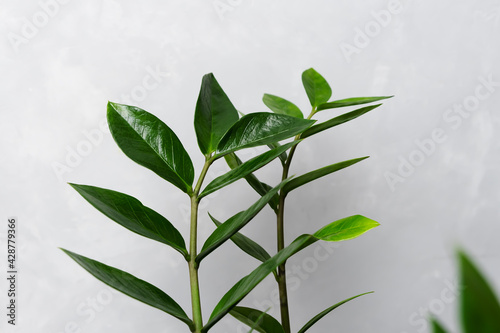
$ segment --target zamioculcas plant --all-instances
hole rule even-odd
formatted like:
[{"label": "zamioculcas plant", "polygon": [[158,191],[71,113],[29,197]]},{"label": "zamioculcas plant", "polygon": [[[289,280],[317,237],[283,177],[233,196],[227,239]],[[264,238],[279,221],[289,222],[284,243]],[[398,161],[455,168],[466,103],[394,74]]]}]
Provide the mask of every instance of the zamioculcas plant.
[{"label": "zamioculcas plant", "polygon": [[[302,73],[302,80],[305,91],[310,102],[311,110],[306,119],[310,121],[317,112],[325,110],[368,104],[392,97],[393,96],[371,97],[359,97],[330,101],[332,94],[331,86],[315,69],[311,68]],[[277,251],[280,252],[285,249],[284,231],[285,225],[285,204],[286,196],[292,191],[305,184],[352,165],[369,157],[365,156],[335,163],[294,178],[287,182],[271,200],[269,204],[276,214],[277,220]],[[329,120],[312,126],[295,136],[291,144],[296,143],[290,149],[289,153],[283,152],[280,157],[282,168],[282,182],[287,179],[294,154],[299,142],[309,137],[354,119],[380,106],[381,104],[367,106],[336,116]],[[362,216],[353,216],[332,223],[328,227],[337,226],[337,233],[329,236],[329,241],[339,241],[354,238],[379,224]],[[276,274],[280,299],[281,323],[284,333],[291,333],[286,281],[285,261],[278,266]],[[274,95],[264,94],[263,99],[264,104],[275,113],[291,116],[300,119],[304,119],[304,113],[293,103],[283,98]],[[350,298],[334,305],[317,315],[297,332],[304,332],[325,315],[342,304],[355,298],[367,294],[365,293]],[[260,182],[255,176],[251,175],[246,177],[247,182],[260,194],[264,195],[272,187]],[[239,247],[249,254],[260,260],[265,261],[268,255],[260,255],[266,251],[259,247],[242,244]],[[229,166],[235,168],[241,165],[240,159],[234,153],[226,155],[226,160]],[[237,318],[241,319],[240,309],[238,307],[230,313]],[[279,143],[272,143],[270,148],[279,147]],[[239,238],[232,240],[238,245]]]},{"label": "zamioculcas plant", "polygon": [[[464,251],[460,250],[457,253],[459,265],[460,287],[460,314],[463,333],[495,333],[500,332],[500,304],[492,288],[483,275],[474,263]],[[436,319],[432,318],[431,321],[434,333],[446,333],[447,331]]]},{"label": "zamioculcas plant", "polygon": [[[67,250],[62,250],[99,280],[131,297],[163,311],[185,323],[191,332],[207,332],[229,312],[258,332],[290,332],[286,296],[284,265],[288,258],[317,241],[339,241],[353,238],[377,226],[377,222],[359,215],[344,218],[331,223],[312,234],[303,234],[285,247],[283,237],[283,214],[286,194],[302,185],[320,177],[355,163],[364,158],[338,163],[295,178],[287,177],[295,146],[303,139],[364,114],[378,105],[352,111],[317,125],[311,118],[318,111],[327,109],[373,102],[387,97],[359,98],[328,102],[332,91],[320,75],[311,69],[304,73],[303,78],[307,93],[313,107],[311,114],[305,120],[299,109],[289,102],[267,94],[264,101],[275,113],[260,112],[247,114],[241,117],[212,74],[204,75],[195,111],[194,126],[199,148],[205,159],[197,177],[190,156],[174,132],[157,117],[137,107],[108,102],[107,117],[110,130],[116,143],[129,158],[152,171],[185,193],[191,200],[190,230],[188,242],[168,219],[144,205],[132,196],[111,190],[87,185],[69,184],[93,206],[112,220],[133,232],[169,246],[180,254],[188,264],[191,296],[191,317],[166,293],[155,286],[131,274]],[[246,252],[262,262],[259,266],[233,286],[220,300],[207,320],[203,320],[198,274],[204,258],[230,239]],[[222,223],[211,217],[218,226],[199,248],[198,243],[198,205],[204,197],[242,178],[246,179],[262,196],[247,209],[237,213]],[[263,311],[236,306],[240,301],[271,273],[277,277],[282,293],[282,324]],[[238,232],[269,203],[278,216],[278,252],[272,256],[256,243]],[[275,187],[259,182],[252,173],[279,157],[283,166],[283,178]],[[210,167],[224,156],[232,169],[204,186],[204,180]],[[269,150],[243,163],[235,154],[239,150],[259,146],[269,146]],[[327,309],[309,321],[299,332],[304,332],[325,315],[348,299]],[[282,141],[294,137],[289,143]]]}]

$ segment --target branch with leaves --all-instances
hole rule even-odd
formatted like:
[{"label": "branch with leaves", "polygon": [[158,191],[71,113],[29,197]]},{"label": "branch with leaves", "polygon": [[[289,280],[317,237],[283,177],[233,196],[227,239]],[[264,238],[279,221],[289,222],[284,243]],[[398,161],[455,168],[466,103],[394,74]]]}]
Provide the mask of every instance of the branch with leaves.
[{"label": "branch with leaves", "polygon": [[[364,157],[336,163],[294,178],[287,176],[296,146],[304,139],[358,117],[380,105],[369,106],[346,113],[319,124],[312,119],[315,113],[323,110],[376,102],[389,97],[352,98],[328,102],[331,96],[331,89],[322,76],[311,68],[303,73],[303,83],[313,109],[306,120],[298,107],[282,98],[266,94],[263,101],[274,113],[263,112],[251,113],[241,117],[213,75],[209,73],[203,77],[194,117],[194,125],[199,147],[205,161],[197,178],[191,158],[174,132],[157,117],[138,107],[108,102],[107,117],[110,130],[116,143],[129,158],[175,186],[189,197],[191,205],[189,244],[169,220],[129,195],[111,190],[87,185],[69,184],[87,201],[110,219],[133,232],[171,247],[183,257],[188,265],[191,294],[191,316],[187,315],[178,303],[159,288],[131,274],[67,250],[62,250],[97,279],[131,297],[163,311],[185,323],[191,332],[207,332],[229,313],[258,332],[291,332],[286,295],[285,263],[290,257],[317,241],[341,241],[354,238],[379,225],[373,220],[357,215],[334,221],[312,234],[303,234],[285,247],[284,240],[284,207],[287,194],[305,184],[361,161]],[[203,321],[198,272],[204,258],[211,254],[230,239],[241,249],[262,263],[233,286],[220,300],[207,320]],[[222,223],[210,216],[217,227],[198,250],[198,205],[204,197],[241,179],[245,179],[262,196],[247,209],[237,213]],[[237,306],[240,301],[271,273],[275,275],[280,290],[282,323],[263,311]],[[268,204],[277,215],[277,252],[272,256],[257,243],[239,232]],[[253,173],[278,158],[282,161],[282,179],[275,187],[259,181]],[[232,169],[204,186],[204,181],[210,167],[223,157]],[[241,161],[236,154],[241,149],[268,145],[269,150],[245,162]],[[298,332],[304,332],[332,310],[361,294],[331,306],[310,320]]]}]

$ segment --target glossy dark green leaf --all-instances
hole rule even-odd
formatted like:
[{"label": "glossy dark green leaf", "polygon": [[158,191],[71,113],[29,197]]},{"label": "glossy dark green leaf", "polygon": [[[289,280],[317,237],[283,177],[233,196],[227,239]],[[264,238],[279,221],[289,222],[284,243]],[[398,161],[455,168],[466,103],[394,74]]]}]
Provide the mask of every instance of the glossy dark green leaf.
[{"label": "glossy dark green leaf", "polygon": [[268,94],[264,94],[263,99],[264,104],[270,109],[274,112],[278,114],[283,114],[299,118],[304,118],[304,117],[300,109],[296,105],[289,101],[280,97]]},{"label": "glossy dark green leaf", "polygon": [[222,89],[212,73],[204,75],[199,95],[196,106],[194,123],[199,147],[202,153],[206,155],[215,151],[220,140],[226,132],[239,118],[238,112]]},{"label": "glossy dark green leaf", "polygon": [[312,68],[311,68],[303,72],[302,77],[302,82],[310,102],[313,107],[317,107],[321,104],[326,103],[330,98],[332,94],[332,90],[326,80],[317,72]]},{"label": "glossy dark green leaf", "polygon": [[360,235],[379,224],[372,220],[360,215],[356,215],[333,222],[312,235],[304,234],[295,239],[291,244],[263,263],[248,275],[235,284],[222,298],[216,306],[212,313],[210,318],[204,328],[207,330],[220,320],[268,275],[274,271],[277,267],[285,262],[291,256],[319,240],[332,241],[337,241],[350,239]]},{"label": "glossy dark green leaf", "polygon": [[300,141],[294,141],[292,142],[278,147],[261,154],[232,169],[228,172],[218,177],[208,184],[201,194],[198,197],[201,198],[222,188],[240,179],[245,177],[269,163],[291,147]]},{"label": "glossy dark green leaf", "polygon": [[317,110],[320,111],[322,110],[335,108],[352,106],[370,103],[394,97],[392,96],[382,96],[378,97],[360,97],[350,98],[324,103],[318,106]]},{"label": "glossy dark green leaf", "polygon": [[249,222],[268,202],[290,179],[286,179],[279,184],[254,203],[251,207],[246,210],[236,214],[223,223],[208,237],[196,259],[198,263],[205,257],[229,239]]},{"label": "glossy dark green leaf", "polygon": [[255,309],[244,307],[234,307],[230,312],[231,315],[243,323],[249,326],[253,329],[261,333],[285,333],[281,325],[275,318],[268,314],[264,312]]},{"label": "glossy dark green leaf", "polygon": [[245,148],[265,145],[283,140],[294,136],[301,133],[311,126],[315,122],[312,120],[301,119],[285,115],[261,112],[249,114],[243,117],[231,127],[221,140],[218,147],[219,156]]},{"label": "glossy dark green leaf", "polygon": [[[288,157],[286,152],[283,152],[279,157],[280,161],[283,167],[286,164],[287,158]],[[271,150],[272,149],[279,147],[280,145],[279,143],[275,142],[276,143],[272,143],[268,144],[268,146]]]},{"label": "glossy dark green leaf", "polygon": [[188,255],[183,238],[176,228],[165,218],[161,215],[153,210],[143,205],[140,201],[133,197],[122,193],[106,189],[86,185],[70,184],[73,188],[89,202],[93,206],[102,213],[117,223],[131,231],[143,236],[160,242],[170,246],[181,253],[186,258]]},{"label": "glossy dark green leaf", "polygon": [[107,117],[110,130],[113,137],[120,149],[131,159],[137,163],[151,170],[163,178],[176,186],[186,193],[190,192],[194,177],[194,169],[190,157],[173,131],[159,119],[153,115],[137,107],[108,102]]},{"label": "glossy dark green leaf", "polygon": [[64,249],[61,249],[81,266],[96,278],[111,287],[133,298],[151,306],[161,310],[179,319],[185,323],[191,328],[194,326],[192,320],[188,317],[184,311],[174,300],[161,290],[155,286],[132,275],[123,271]]},{"label": "glossy dark green leaf", "polygon": [[361,108],[341,115],[319,124],[313,126],[305,131],[301,136],[301,138],[305,138],[318,133],[325,130],[347,122],[352,120],[378,107],[383,104],[378,104],[370,106]]},{"label": "glossy dark green leaf", "polygon": [[367,157],[358,158],[345,161],[333,164],[310,172],[295,178],[290,181],[283,189],[284,192],[287,193],[305,184],[327,175],[334,172],[350,166],[359,162],[367,158]]},{"label": "glossy dark green leaf", "polygon": [[500,306],[497,298],[492,288],[479,270],[470,258],[460,250],[458,254],[460,266],[461,286],[461,316],[464,333],[493,333],[500,332]]},{"label": "glossy dark green leaf", "polygon": [[[255,175],[251,174],[246,176],[245,175],[245,179],[249,184],[258,194],[262,196],[269,192],[272,188],[271,186],[258,180]],[[225,159],[230,168],[235,168],[240,165],[243,164],[236,154],[231,153],[224,156]],[[276,193],[268,203],[273,210],[277,213],[279,201],[279,197]]]},{"label": "glossy dark green leaf", "polygon": [[[266,250],[257,243],[249,238],[238,232],[237,231],[230,239],[242,250],[246,253],[258,260],[262,262],[266,261],[271,257]],[[211,215],[209,214],[210,217],[218,228],[222,223],[217,220]]]},{"label": "glossy dark green leaf", "polygon": [[367,292],[347,299],[336,304],[326,309],[314,317],[301,328],[297,333],[303,333],[305,332],[317,322],[332,311],[342,305],[358,297],[368,294],[373,293],[374,292]]},{"label": "glossy dark green leaf", "polygon": [[434,318],[431,318],[432,332],[433,333],[447,333],[443,326]]}]

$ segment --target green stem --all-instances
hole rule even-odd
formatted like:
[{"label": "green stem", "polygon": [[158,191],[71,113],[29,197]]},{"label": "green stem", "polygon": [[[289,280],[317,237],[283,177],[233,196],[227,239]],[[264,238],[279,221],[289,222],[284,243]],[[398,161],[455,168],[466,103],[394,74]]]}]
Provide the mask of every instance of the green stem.
[{"label": "green stem", "polygon": [[196,262],[197,250],[197,224],[198,218],[199,192],[204,179],[210,166],[213,161],[208,155],[197,183],[191,195],[191,210],[190,233],[189,258],[189,268],[190,280],[191,294],[192,312],[194,325],[194,329],[192,332],[197,333],[201,333],[203,326],[201,303],[198,274],[198,263]]},{"label": "green stem", "polygon": [[[285,333],[291,333],[291,328],[290,321],[288,300],[286,278],[286,261],[278,267],[278,273],[277,278],[280,300],[281,323]],[[286,193],[280,190],[279,200],[279,204],[277,216],[277,248],[278,252],[284,249],[285,245],[284,236],[284,210]],[[288,178],[289,171],[292,159],[296,149],[297,145],[294,145],[290,150],[288,157],[283,168],[282,181]],[[310,119],[316,112],[316,108],[313,108],[307,119]],[[297,135],[293,140],[300,140],[300,135]]]}]

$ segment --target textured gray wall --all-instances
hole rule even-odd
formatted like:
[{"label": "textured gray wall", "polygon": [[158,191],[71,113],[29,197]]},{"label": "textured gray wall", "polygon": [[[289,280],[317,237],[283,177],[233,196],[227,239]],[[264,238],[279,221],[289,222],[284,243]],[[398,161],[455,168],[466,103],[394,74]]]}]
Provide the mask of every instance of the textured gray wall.
[{"label": "textured gray wall", "polygon": [[[459,244],[470,251],[500,290],[499,255],[500,143],[498,106],[500,102],[499,42],[500,4],[497,0],[428,2],[407,0],[359,1],[265,1],[255,0],[163,1],[70,0],[12,1],[2,0],[0,10],[1,113],[1,240],[4,245],[7,216],[16,216],[19,221],[19,322],[15,328],[7,327],[2,309],[0,331],[23,332],[185,332],[184,324],[154,309],[114,292],[86,273],[56,247],[64,247],[130,272],[163,288],[190,313],[186,266],[176,252],[129,232],[108,220],[84,201],[66,182],[89,184],[129,193],[169,218],[187,236],[187,198],[154,174],[130,161],[121,153],[105,129],[105,107],[108,100],[137,105],[159,116],[178,134],[199,169],[201,161],[192,125],[194,108],[203,73],[213,72],[237,108],[244,112],[263,111],[262,93],[277,94],[308,110],[308,102],[300,81],[301,71],[313,66],[331,83],[335,98],[377,95],[396,95],[379,109],[333,131],[316,136],[300,145],[291,173],[297,174],[341,160],[370,155],[368,160],[294,192],[288,199],[287,240],[314,230],[331,221],[357,213],[376,219],[382,226],[357,239],[326,248],[314,246],[289,261],[293,326],[296,330],[317,312],[340,300],[365,291],[377,291],[345,305],[316,325],[310,332],[401,333],[429,332],[424,322],[430,308],[452,329],[456,331],[456,279],[453,249]],[[222,294],[257,263],[228,243],[205,261],[201,273],[205,319]],[[213,228],[206,215],[207,210],[223,220],[258,198],[242,181],[206,199],[202,211],[200,238],[205,239]],[[273,214],[266,208],[244,231],[274,251]],[[274,282],[269,278],[242,302],[263,309],[275,302]],[[0,266],[1,308],[6,304],[5,245],[1,246]],[[213,332],[246,332],[230,317],[214,327]],[[276,185],[279,173],[271,167],[258,172],[264,179]],[[212,167],[211,178],[227,170],[222,163]],[[324,120],[339,111],[329,110],[318,116]],[[251,149],[244,158],[257,153]],[[269,313],[278,314],[275,305]]]}]

